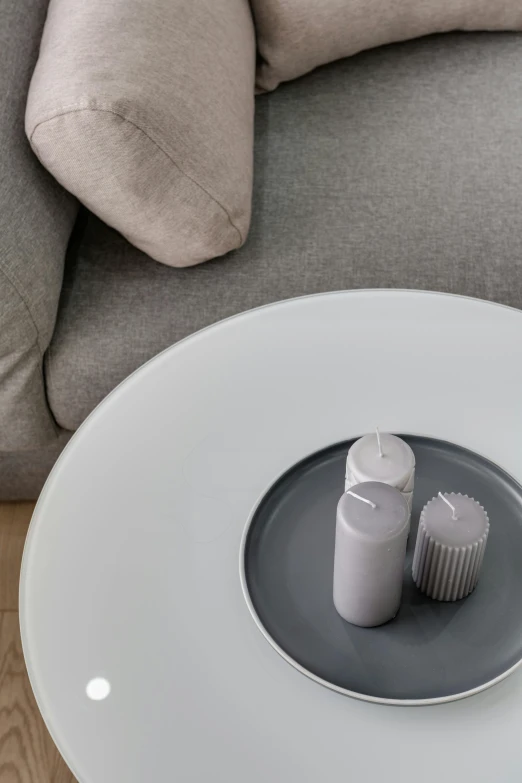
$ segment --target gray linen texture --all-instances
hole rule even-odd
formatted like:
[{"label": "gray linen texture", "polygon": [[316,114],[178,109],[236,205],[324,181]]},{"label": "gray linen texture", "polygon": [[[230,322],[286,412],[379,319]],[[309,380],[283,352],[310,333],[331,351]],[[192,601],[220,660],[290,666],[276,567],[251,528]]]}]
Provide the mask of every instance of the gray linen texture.
[{"label": "gray linen texture", "polygon": [[46,479],[56,460],[71,437],[73,433],[60,431],[54,441],[48,446],[23,451],[6,453],[0,452],[0,501],[10,501],[34,499],[38,497]]},{"label": "gray linen texture", "polygon": [[76,200],[61,188],[35,158],[24,134],[24,112],[29,82],[36,61],[48,0],[3,0],[0,11],[0,147],[2,158],[0,181],[0,450],[33,449],[56,439],[57,430],[47,405],[42,366],[43,355],[52,337],[61,287],[66,246],[77,212]]},{"label": "gray linen texture", "polygon": [[153,262],[93,216],[87,217],[77,253],[68,260],[60,318],[47,362],[49,401],[60,426],[74,430],[94,407],[122,379],[157,352],[198,329],[227,316],[280,299],[329,290],[374,287],[416,288],[456,292],[522,307],[522,36],[515,34],[465,34],[433,37],[372,51],[334,63],[257,100],[253,223],[246,246],[222,259],[189,269],[174,270]]},{"label": "gray linen texture", "polygon": [[256,83],[259,89],[272,90],[281,82],[301,76],[318,66],[380,45],[406,40],[429,34],[453,31],[522,30],[522,3],[518,0],[392,0],[285,0],[252,0],[252,8],[255,20],[259,54]]},{"label": "gray linen texture", "polygon": [[[84,215],[78,227],[78,246],[69,253],[57,328],[47,360],[48,390],[53,410],[61,425],[74,430],[91,410],[126,375],[163,348],[199,328],[236,312],[286,297],[329,290],[362,287],[402,287],[449,291],[522,307],[522,36],[513,33],[436,36],[369,52],[333,64],[257,100],[253,229],[245,246],[223,259],[189,269],[171,269],[152,261],[92,215]],[[0,454],[0,497],[35,497],[57,453],[48,449],[20,455]]]},{"label": "gray linen texture", "polygon": [[251,213],[255,58],[255,38],[248,0],[51,0],[39,59],[31,85],[27,107],[26,130],[36,154],[53,175],[86,206],[156,260],[172,266],[194,265],[238,247],[247,236]]}]

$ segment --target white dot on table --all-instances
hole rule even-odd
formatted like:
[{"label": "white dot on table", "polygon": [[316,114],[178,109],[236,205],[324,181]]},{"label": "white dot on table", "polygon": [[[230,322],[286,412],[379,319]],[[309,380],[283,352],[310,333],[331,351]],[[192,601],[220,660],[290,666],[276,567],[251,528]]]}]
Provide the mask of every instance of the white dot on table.
[{"label": "white dot on table", "polygon": [[99,701],[104,700],[110,694],[111,688],[109,681],[101,677],[97,677],[89,681],[86,687],[87,696],[92,700]]}]

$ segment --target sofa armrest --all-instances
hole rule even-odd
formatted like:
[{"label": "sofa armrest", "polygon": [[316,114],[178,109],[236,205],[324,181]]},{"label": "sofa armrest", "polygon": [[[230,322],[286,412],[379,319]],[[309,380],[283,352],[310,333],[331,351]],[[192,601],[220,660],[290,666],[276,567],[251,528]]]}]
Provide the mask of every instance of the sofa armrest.
[{"label": "sofa armrest", "polygon": [[24,115],[29,82],[37,59],[39,44],[47,9],[47,0],[4,0],[0,5],[0,148],[2,157],[0,183],[0,451],[13,451],[40,446],[53,440],[57,431],[46,400],[43,372],[43,356],[49,345],[54,328],[62,280],[66,248],[77,213],[77,204],[74,198],[63,190],[44,169],[31,151],[24,132]]}]

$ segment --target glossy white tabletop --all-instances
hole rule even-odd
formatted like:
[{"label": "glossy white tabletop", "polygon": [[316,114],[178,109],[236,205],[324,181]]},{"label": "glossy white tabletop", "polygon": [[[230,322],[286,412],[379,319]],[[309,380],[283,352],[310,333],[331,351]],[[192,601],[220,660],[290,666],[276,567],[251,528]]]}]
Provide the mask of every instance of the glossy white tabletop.
[{"label": "glossy white tabletop", "polygon": [[[286,664],[257,630],[242,596],[238,559],[243,528],[260,495],[282,471],[316,449],[374,429],[440,437],[484,454],[522,481],[522,312],[474,300],[437,294],[390,291],[369,291],[331,294],[290,301],[235,317],[177,344],[136,372],[100,405],[72,440],[52,472],[36,508],[25,551],[21,584],[21,618],[24,652],[38,703],[55,741],[80,783],[149,783],[156,781],[232,783],[377,783],[521,783],[522,670],[471,699],[434,707],[391,707],[360,702],[322,687]],[[92,701],[85,692],[96,695],[96,677],[111,684],[107,698]]]}]

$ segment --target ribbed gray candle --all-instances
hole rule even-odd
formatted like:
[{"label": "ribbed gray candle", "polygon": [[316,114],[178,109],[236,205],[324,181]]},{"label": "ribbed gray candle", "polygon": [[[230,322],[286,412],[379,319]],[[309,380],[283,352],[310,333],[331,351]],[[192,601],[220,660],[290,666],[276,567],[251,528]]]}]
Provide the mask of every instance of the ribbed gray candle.
[{"label": "ribbed gray candle", "polygon": [[381,482],[366,482],[355,486],[341,497],[338,505],[336,529],[333,596],[336,609],[345,620],[356,625],[367,627],[376,626],[386,622],[397,614],[401,600],[406,545],[409,526],[409,510],[407,502],[399,490]]},{"label": "ribbed gray candle", "polygon": [[487,513],[479,503],[466,495],[452,493],[440,494],[428,502],[421,513],[414,555],[412,572],[414,581],[419,589],[428,596],[440,601],[454,601],[464,598],[473,591],[477,583],[484,556],[489,530],[489,521]]}]

